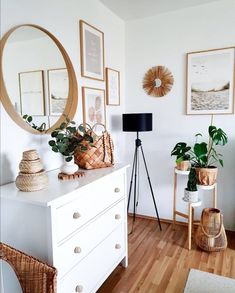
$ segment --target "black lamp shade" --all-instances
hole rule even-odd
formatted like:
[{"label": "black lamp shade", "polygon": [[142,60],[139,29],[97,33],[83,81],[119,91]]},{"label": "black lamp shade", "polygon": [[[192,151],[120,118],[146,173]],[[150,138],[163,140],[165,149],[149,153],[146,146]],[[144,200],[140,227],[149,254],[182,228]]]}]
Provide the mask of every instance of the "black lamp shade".
[{"label": "black lamp shade", "polygon": [[123,114],[122,117],[123,127],[123,131],[128,132],[135,132],[152,131],[152,113],[131,113],[129,114]]}]

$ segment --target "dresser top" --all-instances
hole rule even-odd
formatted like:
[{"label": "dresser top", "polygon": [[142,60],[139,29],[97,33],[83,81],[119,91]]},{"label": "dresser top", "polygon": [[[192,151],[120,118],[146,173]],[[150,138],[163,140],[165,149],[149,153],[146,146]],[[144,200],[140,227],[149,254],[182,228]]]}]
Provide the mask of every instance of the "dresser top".
[{"label": "dresser top", "polygon": [[69,200],[70,195],[72,200],[74,192],[75,191],[86,186],[91,183],[104,177],[120,171],[127,168],[129,166],[126,164],[116,164],[112,167],[89,170],[81,170],[85,172],[85,176],[77,179],[67,180],[62,181],[58,179],[59,169],[47,172],[49,183],[48,188],[39,191],[29,192],[24,192],[17,189],[15,182],[0,186],[0,192],[1,198],[5,198],[10,200],[21,201],[36,205],[45,206],[60,205]]}]

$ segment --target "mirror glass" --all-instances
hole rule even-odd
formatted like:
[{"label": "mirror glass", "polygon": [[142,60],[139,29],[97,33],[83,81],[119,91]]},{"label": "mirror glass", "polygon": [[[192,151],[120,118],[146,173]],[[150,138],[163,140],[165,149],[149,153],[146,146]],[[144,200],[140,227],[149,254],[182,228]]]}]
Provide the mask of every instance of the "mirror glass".
[{"label": "mirror glass", "polygon": [[[7,93],[16,112],[34,128],[44,130],[51,128],[58,120],[63,113],[68,100],[69,84],[68,72],[66,66],[63,56],[53,39],[41,30],[35,27],[26,25],[19,27],[12,32],[8,38],[3,49],[2,64],[3,78]],[[32,119],[28,117],[29,115]]]},{"label": "mirror glass", "polygon": [[13,269],[6,261],[0,260],[0,273],[1,271],[0,280],[0,292],[7,293],[23,293],[21,286],[15,273]]}]

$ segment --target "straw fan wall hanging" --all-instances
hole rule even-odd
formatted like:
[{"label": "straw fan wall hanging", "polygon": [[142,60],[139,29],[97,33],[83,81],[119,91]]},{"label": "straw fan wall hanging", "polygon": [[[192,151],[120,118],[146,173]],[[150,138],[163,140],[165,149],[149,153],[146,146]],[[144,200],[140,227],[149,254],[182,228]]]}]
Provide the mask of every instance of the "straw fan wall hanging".
[{"label": "straw fan wall hanging", "polygon": [[171,89],[173,85],[174,81],[174,78],[172,74],[169,69],[163,66],[157,66],[150,68],[146,73],[143,80],[143,88],[148,95],[155,97],[162,97],[166,95]]}]

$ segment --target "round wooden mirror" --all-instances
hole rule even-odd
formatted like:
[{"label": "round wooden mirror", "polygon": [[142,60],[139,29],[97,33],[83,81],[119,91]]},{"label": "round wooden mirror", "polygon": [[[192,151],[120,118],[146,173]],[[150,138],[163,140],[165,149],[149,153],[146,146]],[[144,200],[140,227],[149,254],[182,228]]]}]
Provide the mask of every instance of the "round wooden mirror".
[{"label": "round wooden mirror", "polygon": [[69,57],[62,45],[50,32],[43,28],[36,25],[24,24],[13,28],[6,33],[1,40],[0,49],[0,92],[2,104],[9,115],[19,126],[33,134],[49,133],[63,122],[66,117],[73,118],[77,108],[78,96],[76,76],[71,62]]}]

